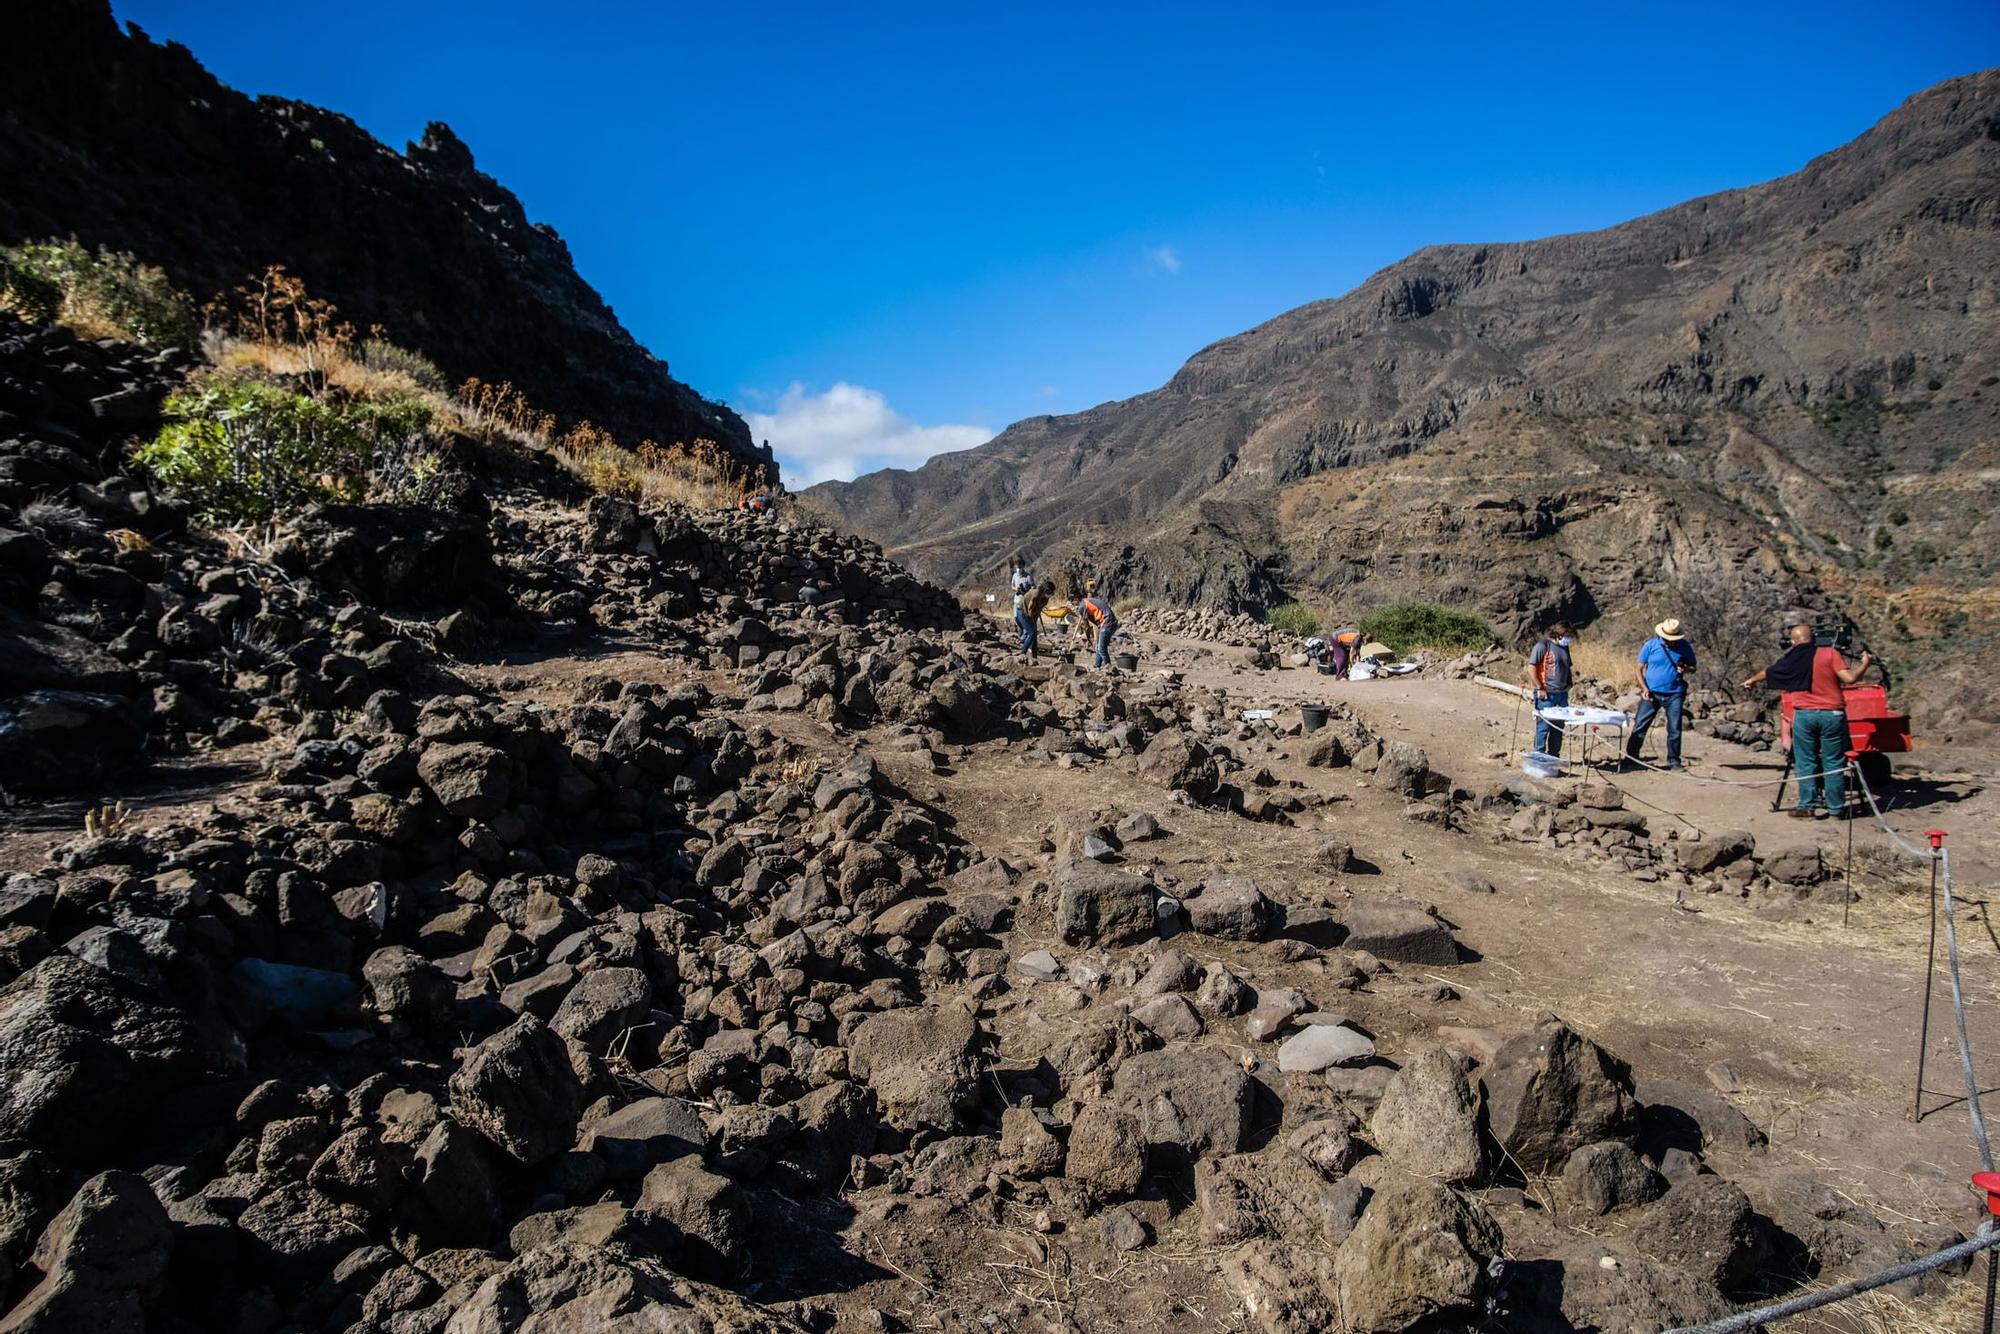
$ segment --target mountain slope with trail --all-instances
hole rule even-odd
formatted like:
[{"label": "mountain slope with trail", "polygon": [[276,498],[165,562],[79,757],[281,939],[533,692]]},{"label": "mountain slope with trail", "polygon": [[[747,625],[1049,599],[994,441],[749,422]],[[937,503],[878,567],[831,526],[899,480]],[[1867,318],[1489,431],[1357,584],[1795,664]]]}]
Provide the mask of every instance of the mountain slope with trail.
[{"label": "mountain slope with trail", "polygon": [[1076,414],[1023,420],[982,447],[812,490],[817,502],[945,584],[979,584],[1013,551],[1088,563],[1116,590],[1183,604],[1265,608],[1293,598],[1334,603],[1344,617],[1410,595],[1471,605],[1512,633],[1555,618],[1641,620],[1685,587],[1761,603],[1803,602],[1846,610],[1921,676],[1940,723],[1969,726],[1987,695],[1971,664],[1998,641],[2000,610],[1986,594],[2000,573],[1993,500],[2000,469],[2000,70],[1955,79],[1915,96],[1858,139],[1773,182],[1706,197],[1603,231],[1519,243],[1427,246],[1337,299],[1311,303],[1200,351],[1161,389]]}]

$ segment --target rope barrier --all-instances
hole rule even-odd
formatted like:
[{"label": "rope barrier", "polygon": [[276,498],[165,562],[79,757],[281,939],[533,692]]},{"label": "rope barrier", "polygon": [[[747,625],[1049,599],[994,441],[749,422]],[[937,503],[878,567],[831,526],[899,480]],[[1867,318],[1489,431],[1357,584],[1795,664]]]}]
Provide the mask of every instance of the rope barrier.
[{"label": "rope barrier", "polygon": [[1674,819],[1687,828],[1705,836],[1707,832],[1680,813],[1639,796],[1621,785],[1601,770],[1582,777],[1578,780],[1600,782],[1614,789],[1626,800],[1633,801]]},{"label": "rope barrier", "polygon": [[1933,856],[1932,851],[1917,848],[1900,837],[1885,819],[1876,798],[1857,766],[1855,775],[1859,786],[1877,823],[1896,845],[1911,856],[1927,860]]},{"label": "rope barrier", "polygon": [[1993,1153],[1984,1120],[1969,1042],[1955,924],[1955,909],[1948,851],[1941,846],[1942,835],[1938,835],[1940,843],[1935,853],[1941,870],[1948,955],[1957,1028],[1960,1061],[1967,1088],[1968,1108],[1983,1166],[1988,1173],[1995,1169]]},{"label": "rope barrier", "polygon": [[1665,1334],[1740,1334],[1771,1322],[1817,1309],[1899,1281],[1966,1260],[2000,1245],[2000,1229],[1989,1221],[1969,1240],[1894,1267],[1817,1292],[1736,1314],[1716,1322],[1673,1329]]},{"label": "rope barrier", "polygon": [[[1729,780],[1714,778],[1667,769],[1647,762],[1635,756],[1627,754],[1624,758],[1629,762],[1659,773],[1675,775],[1685,781],[1715,785],[1754,787],[1768,787],[1772,783],[1769,777],[1749,780]],[[1846,771],[1848,766],[1844,764],[1839,768],[1802,775],[1791,775],[1793,781],[1821,778]]]}]

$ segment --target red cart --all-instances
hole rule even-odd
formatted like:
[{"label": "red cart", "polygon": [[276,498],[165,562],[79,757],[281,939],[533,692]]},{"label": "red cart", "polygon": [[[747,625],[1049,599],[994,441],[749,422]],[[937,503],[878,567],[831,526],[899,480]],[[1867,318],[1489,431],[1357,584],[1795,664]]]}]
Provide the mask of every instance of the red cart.
[{"label": "red cart", "polygon": [[[1842,687],[1850,735],[1849,752],[1869,790],[1879,795],[1886,790],[1891,778],[1890,753],[1907,753],[1913,749],[1908,716],[1892,709],[1887,700],[1887,684],[1875,682]],[[1785,769],[1772,810],[1783,804],[1784,788],[1792,773],[1791,729],[1793,708],[1787,695],[1781,709],[1780,744],[1785,756]]]}]

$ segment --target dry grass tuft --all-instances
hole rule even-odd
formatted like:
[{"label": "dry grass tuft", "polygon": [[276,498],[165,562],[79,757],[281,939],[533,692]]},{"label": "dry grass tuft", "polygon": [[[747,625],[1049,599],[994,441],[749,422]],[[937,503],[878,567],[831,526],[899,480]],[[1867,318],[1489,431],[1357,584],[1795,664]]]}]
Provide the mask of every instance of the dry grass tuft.
[{"label": "dry grass tuft", "polygon": [[1579,640],[1572,644],[1570,652],[1573,669],[1577,678],[1598,681],[1616,690],[1636,689],[1639,683],[1636,647],[1602,640]]},{"label": "dry grass tuft", "polygon": [[662,446],[648,440],[629,450],[606,432],[586,421],[569,430],[556,442],[558,454],[595,490],[653,506],[679,504],[694,508],[728,508],[763,485],[761,468],[746,476],[736,472],[731,457],[713,441],[699,439],[691,446]]},{"label": "dry grass tuft", "polygon": [[448,401],[458,423],[467,434],[490,443],[496,437],[503,437],[522,444],[547,449],[556,432],[556,420],[553,414],[537,410],[523,393],[508,382],[490,383],[475,377],[466,380]]},{"label": "dry grass tuft", "polygon": [[859,536],[872,540],[878,540],[853,526],[836,510],[820,497],[809,493],[790,493],[785,496],[784,503],[787,513],[808,520],[838,533]]},{"label": "dry grass tuft", "polygon": [[562,431],[555,415],[539,408],[517,386],[471,378],[449,393],[441,372],[427,358],[386,341],[377,327],[361,338],[332,305],[311,295],[298,279],[276,265],[206,312],[214,326],[203,342],[212,364],[225,375],[280,383],[344,414],[360,404],[364,421],[384,420],[384,409],[396,409],[400,420],[421,421],[424,435],[457,434],[487,446],[504,444],[541,451],[559,460],[596,491],[656,507],[678,504],[694,508],[729,508],[768,482],[760,468],[744,474],[732,456],[711,440],[664,446],[649,440],[629,446],[587,420]]},{"label": "dry grass tuft", "polygon": [[[1984,1296],[1984,1261],[1976,1260],[1969,1274],[1951,1280],[1951,1286],[1942,1294],[1905,1300],[1887,1289],[1877,1289],[1773,1324],[1768,1328],[1788,1334],[1957,1334],[1978,1327]],[[1822,1291],[1834,1284],[1817,1282],[1806,1285],[1801,1292]]]},{"label": "dry grass tuft", "polygon": [[113,802],[104,805],[92,807],[86,811],[84,825],[86,835],[93,838],[115,838],[133,827],[135,816],[122,802]]},{"label": "dry grass tuft", "polygon": [[809,754],[800,754],[786,760],[779,766],[778,775],[781,782],[790,784],[803,785],[818,775],[825,767],[822,762]]},{"label": "dry grass tuft", "polygon": [[254,373],[269,378],[313,377],[322,386],[371,403],[394,398],[417,398],[429,401],[442,410],[448,405],[445,396],[422,386],[414,376],[405,370],[369,365],[354,354],[353,344],[329,341],[310,347],[295,343],[226,336],[213,344],[211,357],[219,369]]}]

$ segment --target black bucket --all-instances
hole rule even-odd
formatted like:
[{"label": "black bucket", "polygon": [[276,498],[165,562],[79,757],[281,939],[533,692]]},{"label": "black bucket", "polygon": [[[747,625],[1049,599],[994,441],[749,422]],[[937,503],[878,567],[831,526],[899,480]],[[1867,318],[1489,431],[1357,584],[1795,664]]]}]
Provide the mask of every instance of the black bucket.
[{"label": "black bucket", "polygon": [[1113,660],[1116,667],[1124,671],[1135,671],[1138,667],[1138,659],[1136,655],[1127,653],[1115,654]]},{"label": "black bucket", "polygon": [[1318,730],[1326,725],[1329,719],[1329,710],[1326,706],[1310,705],[1301,705],[1301,714],[1304,731],[1310,733]]},{"label": "black bucket", "polygon": [[1334,664],[1329,660],[1320,660],[1317,665],[1317,669],[1320,674],[1331,676],[1336,674]]}]

